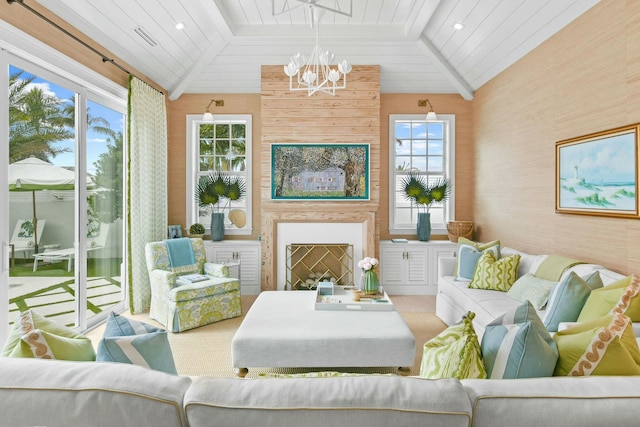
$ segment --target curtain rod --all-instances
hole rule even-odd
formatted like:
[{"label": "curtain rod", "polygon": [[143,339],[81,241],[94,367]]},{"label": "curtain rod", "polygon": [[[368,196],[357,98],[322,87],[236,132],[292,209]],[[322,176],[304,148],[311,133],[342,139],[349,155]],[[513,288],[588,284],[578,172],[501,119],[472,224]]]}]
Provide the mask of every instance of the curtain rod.
[{"label": "curtain rod", "polygon": [[[59,25],[29,6],[24,3],[24,0],[7,0],[7,3],[12,4],[16,3],[65,34],[66,35],[101,57],[103,62],[108,62],[122,71],[141,80],[139,77],[129,71],[118,63],[116,63],[114,59],[108,57],[81,39],[71,33]],[[153,88],[155,90],[163,94],[163,92]]]}]

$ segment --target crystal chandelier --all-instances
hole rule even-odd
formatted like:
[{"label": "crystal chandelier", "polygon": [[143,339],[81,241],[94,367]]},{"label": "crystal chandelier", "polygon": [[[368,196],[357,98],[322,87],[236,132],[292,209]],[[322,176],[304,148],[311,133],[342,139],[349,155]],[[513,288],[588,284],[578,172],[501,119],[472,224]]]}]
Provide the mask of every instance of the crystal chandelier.
[{"label": "crystal chandelier", "polygon": [[307,91],[309,96],[317,92],[323,92],[333,96],[335,95],[337,89],[346,89],[346,75],[351,72],[352,68],[350,64],[345,60],[338,62],[337,67],[332,69],[331,65],[334,59],[334,54],[329,51],[324,51],[319,45],[319,40],[318,19],[315,12],[315,5],[311,4],[309,8],[311,15],[312,27],[315,21],[315,36],[316,42],[313,50],[309,57],[306,57],[300,53],[298,53],[292,57],[290,63],[284,67],[284,71],[290,80],[290,91]]}]

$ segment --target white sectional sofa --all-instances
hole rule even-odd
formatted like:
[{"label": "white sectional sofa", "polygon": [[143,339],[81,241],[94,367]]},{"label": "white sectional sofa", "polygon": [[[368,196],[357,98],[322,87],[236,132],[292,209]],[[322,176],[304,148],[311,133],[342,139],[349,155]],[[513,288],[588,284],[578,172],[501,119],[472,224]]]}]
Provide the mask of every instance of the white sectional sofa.
[{"label": "white sectional sofa", "polygon": [[523,427],[556,426],[636,426],[640,417],[640,377],[590,377],[578,378],[560,377],[514,380],[435,380],[387,375],[368,375],[335,377],[242,379],[238,378],[182,377],[131,365],[100,362],[79,362],[0,358],[0,426],[87,427],[152,426],[156,427],[245,426],[348,426],[352,427],[401,426],[430,426],[437,427],[460,426],[490,427],[513,426]]},{"label": "white sectional sofa", "polygon": [[[439,259],[438,272],[438,291],[436,301],[436,316],[449,326],[460,321],[463,315],[470,311],[476,314],[473,322],[476,333],[481,341],[486,325],[497,317],[516,308],[521,302],[514,299],[506,292],[481,289],[470,289],[468,281],[457,280],[454,276],[457,258],[453,257],[447,257]],[[597,270],[605,286],[625,277],[621,274],[607,269],[601,265],[584,263],[570,267],[563,273],[562,278],[574,271],[578,276],[584,277]],[[518,272],[518,278],[528,273],[534,274],[548,255],[532,255],[507,247],[503,247],[500,252],[503,257],[516,254],[520,254],[520,262]],[[544,317],[544,309],[537,312],[542,320]],[[636,337],[640,332],[640,326],[635,324]]]}]

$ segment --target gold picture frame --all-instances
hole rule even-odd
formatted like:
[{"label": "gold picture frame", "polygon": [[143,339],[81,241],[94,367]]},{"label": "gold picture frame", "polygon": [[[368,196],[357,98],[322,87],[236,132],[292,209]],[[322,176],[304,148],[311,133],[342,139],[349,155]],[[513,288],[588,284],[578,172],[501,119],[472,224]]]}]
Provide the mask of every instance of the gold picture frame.
[{"label": "gold picture frame", "polygon": [[638,140],[640,124],[634,124],[556,142],[556,213],[562,213],[639,219],[638,196]]}]

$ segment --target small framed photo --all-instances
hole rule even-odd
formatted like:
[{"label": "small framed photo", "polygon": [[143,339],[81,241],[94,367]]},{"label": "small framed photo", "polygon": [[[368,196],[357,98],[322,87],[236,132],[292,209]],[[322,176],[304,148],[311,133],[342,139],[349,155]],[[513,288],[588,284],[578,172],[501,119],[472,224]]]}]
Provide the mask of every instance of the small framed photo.
[{"label": "small framed photo", "polygon": [[169,226],[168,227],[168,238],[183,238],[182,233],[181,226],[179,225],[171,225]]}]

